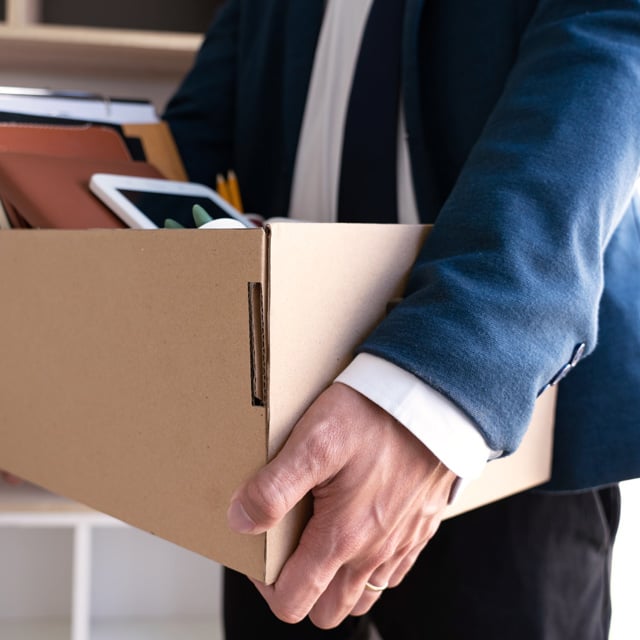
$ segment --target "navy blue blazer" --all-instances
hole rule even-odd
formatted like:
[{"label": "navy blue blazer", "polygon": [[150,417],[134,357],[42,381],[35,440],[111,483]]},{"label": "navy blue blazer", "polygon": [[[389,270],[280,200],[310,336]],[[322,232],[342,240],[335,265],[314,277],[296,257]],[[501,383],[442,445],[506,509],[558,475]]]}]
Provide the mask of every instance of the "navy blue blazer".
[{"label": "navy blue blazer", "polygon": [[[553,479],[547,488],[574,490],[640,476],[640,199],[631,197],[640,172],[640,2],[627,0],[407,0],[403,44],[403,96],[416,197],[422,221],[436,223],[411,273],[406,297],[359,348],[404,367],[454,401],[477,424],[492,449],[515,451],[527,426],[536,397],[550,383],[571,372],[559,385]],[[324,4],[323,0],[229,0],[217,14],[192,69],[168,105],[165,113],[192,179],[214,185],[216,173],[234,168],[239,176],[247,209],[271,216],[287,213],[297,144]]]}]

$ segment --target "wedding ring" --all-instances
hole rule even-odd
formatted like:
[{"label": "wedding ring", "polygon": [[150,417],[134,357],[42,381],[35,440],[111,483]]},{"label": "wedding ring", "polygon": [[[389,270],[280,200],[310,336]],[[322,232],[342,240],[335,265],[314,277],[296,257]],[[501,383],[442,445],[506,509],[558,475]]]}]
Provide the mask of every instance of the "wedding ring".
[{"label": "wedding ring", "polygon": [[365,589],[369,590],[373,592],[381,592],[387,589],[389,585],[390,584],[386,583],[382,585],[376,585],[366,581],[365,585]]}]

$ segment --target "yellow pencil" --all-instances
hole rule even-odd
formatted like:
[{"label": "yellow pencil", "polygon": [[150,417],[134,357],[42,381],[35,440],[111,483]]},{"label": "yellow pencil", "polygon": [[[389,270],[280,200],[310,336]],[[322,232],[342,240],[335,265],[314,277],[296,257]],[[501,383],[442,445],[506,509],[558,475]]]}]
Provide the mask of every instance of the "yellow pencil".
[{"label": "yellow pencil", "polygon": [[234,171],[230,170],[227,175],[227,182],[231,204],[235,207],[238,211],[243,212],[243,205],[240,193],[239,185],[237,177]]},{"label": "yellow pencil", "polygon": [[216,189],[219,195],[225,200],[229,203],[232,204],[228,186],[226,181],[222,175],[218,173],[216,181]]}]

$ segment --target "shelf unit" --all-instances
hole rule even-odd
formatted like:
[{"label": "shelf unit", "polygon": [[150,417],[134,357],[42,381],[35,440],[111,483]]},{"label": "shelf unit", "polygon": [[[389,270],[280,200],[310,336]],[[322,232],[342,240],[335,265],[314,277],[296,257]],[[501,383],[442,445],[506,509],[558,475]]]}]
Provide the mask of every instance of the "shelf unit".
[{"label": "shelf unit", "polygon": [[[30,485],[11,487],[0,481],[0,639],[10,640],[219,640],[222,636],[220,621],[220,567],[215,563],[109,517]],[[78,0],[0,0],[0,85],[87,91],[110,96],[150,99],[160,112],[190,66],[219,0],[137,0],[116,0],[99,4]],[[179,27],[171,28],[178,11],[180,15]]]},{"label": "shelf unit", "polygon": [[[20,62],[39,63],[48,65],[71,62],[75,65],[85,65],[91,68],[128,69],[133,66],[162,72],[181,71],[189,64],[202,39],[202,33],[208,24],[203,23],[199,31],[187,32],[146,29],[106,28],[97,23],[71,26],[44,22],[43,0],[5,0],[5,20],[0,26],[0,41],[8,57]],[[212,17],[216,2],[204,2],[211,7]],[[77,55],[80,49],[83,56]],[[77,3],[84,6],[88,3]]]},{"label": "shelf unit", "polygon": [[3,579],[0,583],[0,637],[4,640],[180,640],[218,640],[222,638],[220,622],[220,587],[221,569],[216,563],[129,526],[115,519],[26,484],[15,488],[0,483],[0,563]]},{"label": "shelf unit", "polygon": [[[171,21],[158,19],[164,12],[175,12],[176,2],[168,0],[153,2],[149,20],[150,28],[112,28],[111,24],[120,24],[125,0],[98,5],[81,0],[65,0],[61,4],[83,8],[79,15],[86,16],[86,24],[58,24],[57,13],[53,12],[56,23],[48,21],[48,7],[56,8],[58,0],[0,0],[4,9],[4,19],[0,19],[0,85],[29,86],[45,86],[52,89],[79,89],[114,95],[149,98],[161,109],[181,78],[189,68],[210,20],[221,0],[188,0],[177,5],[188,14],[190,6],[193,14],[190,31],[161,30],[156,27]],[[139,3],[129,4],[140,27],[144,24]],[[93,19],[91,6],[97,15]],[[113,11],[110,17],[105,11]]]}]

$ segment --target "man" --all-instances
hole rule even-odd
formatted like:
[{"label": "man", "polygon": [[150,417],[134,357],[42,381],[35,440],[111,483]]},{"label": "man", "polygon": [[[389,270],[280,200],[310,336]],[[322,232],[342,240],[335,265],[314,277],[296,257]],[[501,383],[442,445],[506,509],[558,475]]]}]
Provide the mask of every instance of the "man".
[{"label": "man", "polygon": [[[302,219],[436,223],[411,273],[405,298],[360,347],[354,362],[310,407],[277,457],[236,492],[228,513],[231,528],[250,535],[271,528],[309,490],[314,496],[314,513],[297,548],[273,586],[255,584],[266,606],[244,578],[227,572],[225,604],[227,640],[272,632],[279,638],[354,637],[366,612],[386,640],[417,638],[606,638],[609,616],[608,571],[619,506],[618,481],[640,475],[640,294],[637,275],[640,265],[639,206],[631,197],[640,171],[640,3],[626,0],[498,0],[490,4],[476,0],[349,0],[231,0],[219,11],[192,70],[165,111],[192,180],[214,184],[216,174],[232,167],[240,177],[246,209],[269,216],[286,214]],[[445,504],[492,459],[516,450],[538,394],[573,371],[560,387],[553,477],[545,492],[529,492],[444,523],[435,536]]]}]

